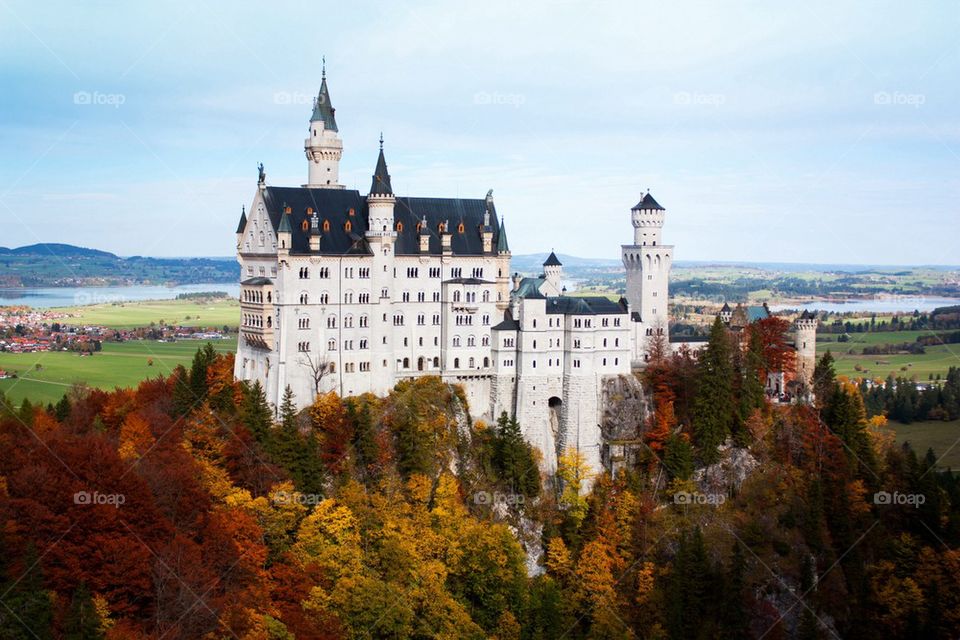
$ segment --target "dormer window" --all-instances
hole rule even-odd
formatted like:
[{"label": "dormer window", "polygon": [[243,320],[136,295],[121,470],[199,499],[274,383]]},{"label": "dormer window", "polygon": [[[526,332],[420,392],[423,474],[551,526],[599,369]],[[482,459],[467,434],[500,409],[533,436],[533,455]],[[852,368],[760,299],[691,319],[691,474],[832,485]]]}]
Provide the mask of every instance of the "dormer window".
[{"label": "dormer window", "polygon": [[402,232],[403,230],[403,223],[401,222],[397,222],[396,227],[396,231],[398,232]]},{"label": "dormer window", "polygon": [[304,231],[307,231],[309,227],[307,220],[304,220],[301,225],[301,229]]},{"label": "dormer window", "polygon": [[463,223],[461,222],[458,226],[458,233],[463,234],[465,230],[465,227]]},{"label": "dormer window", "polygon": [[422,223],[418,222],[416,225],[416,230],[419,234],[422,228]]},{"label": "dormer window", "polygon": [[352,224],[349,220],[345,222],[344,228],[346,232],[351,232],[352,230]]},{"label": "dormer window", "polygon": [[330,224],[328,220],[324,220],[322,227],[322,228],[324,232],[328,232],[330,229]]}]

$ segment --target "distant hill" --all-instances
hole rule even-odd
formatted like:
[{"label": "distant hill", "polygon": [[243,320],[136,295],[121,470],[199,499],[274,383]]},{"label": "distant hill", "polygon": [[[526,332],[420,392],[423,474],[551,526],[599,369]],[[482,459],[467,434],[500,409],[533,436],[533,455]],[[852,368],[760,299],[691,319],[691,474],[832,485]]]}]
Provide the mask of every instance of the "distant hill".
[{"label": "distant hill", "polygon": [[59,243],[39,243],[6,250],[1,252],[14,255],[29,255],[46,256],[69,257],[95,257],[118,258],[115,254],[99,250],[80,247],[72,245]]},{"label": "distant hill", "polygon": [[235,282],[240,278],[239,266],[235,261],[218,258],[177,258],[121,257],[109,252],[57,243],[41,243],[12,249],[0,248],[0,287],[42,287],[156,284],[167,285]]}]

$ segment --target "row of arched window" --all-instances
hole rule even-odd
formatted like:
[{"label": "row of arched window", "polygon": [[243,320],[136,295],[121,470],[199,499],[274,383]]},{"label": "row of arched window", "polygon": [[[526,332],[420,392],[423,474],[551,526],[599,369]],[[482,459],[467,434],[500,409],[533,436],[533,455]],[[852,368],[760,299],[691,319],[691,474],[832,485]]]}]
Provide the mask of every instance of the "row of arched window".
[{"label": "row of arched window", "polygon": [[246,327],[264,327],[264,324],[268,328],[272,328],[272,317],[267,315],[264,323],[264,320],[264,316],[252,314],[242,314],[242,325]]},{"label": "row of arched window", "polygon": [[[254,303],[264,303],[264,291],[245,289],[241,292],[242,301]],[[270,291],[266,291],[266,300],[269,304],[272,300],[272,295]]]}]

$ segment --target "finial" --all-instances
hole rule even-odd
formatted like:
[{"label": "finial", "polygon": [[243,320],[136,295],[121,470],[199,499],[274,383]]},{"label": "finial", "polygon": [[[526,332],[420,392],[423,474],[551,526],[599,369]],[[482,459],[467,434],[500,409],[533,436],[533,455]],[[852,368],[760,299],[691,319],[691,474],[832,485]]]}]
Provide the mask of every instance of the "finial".
[{"label": "finial", "polygon": [[383,144],[384,140],[382,131],[381,130],[379,140],[380,149],[382,152],[383,148]]},{"label": "finial", "polygon": [[322,56],[322,79],[325,79],[325,56],[326,55]]},{"label": "finial", "polygon": [[245,205],[242,205],[242,214],[245,214]]}]

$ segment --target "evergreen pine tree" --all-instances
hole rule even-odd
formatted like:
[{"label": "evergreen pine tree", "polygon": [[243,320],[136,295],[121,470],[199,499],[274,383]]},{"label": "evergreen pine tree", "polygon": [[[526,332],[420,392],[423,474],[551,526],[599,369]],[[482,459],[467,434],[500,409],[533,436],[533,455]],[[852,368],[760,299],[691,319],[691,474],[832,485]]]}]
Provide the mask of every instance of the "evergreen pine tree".
[{"label": "evergreen pine tree", "polygon": [[[31,541],[24,554],[23,565],[26,569],[19,581],[12,583],[6,581],[0,582],[0,594],[3,594],[0,605],[3,615],[0,615],[0,638],[12,640],[47,640],[52,638],[51,628],[53,617],[52,596],[44,587],[44,582],[36,548]],[[9,570],[0,559],[0,569],[3,569],[3,579],[9,579]],[[0,558],[4,559],[5,553],[0,553]]]},{"label": "evergreen pine tree", "polygon": [[[765,401],[765,394],[764,385],[761,376],[763,360],[762,345],[759,335],[755,332],[750,332],[748,346],[743,356],[743,363],[741,387],[739,399],[739,413],[740,419],[744,424],[756,409],[763,408]],[[739,444],[747,444],[745,441]]]},{"label": "evergreen pine tree", "polygon": [[817,618],[813,612],[814,600],[812,594],[814,590],[815,569],[813,558],[807,553],[802,561],[800,586],[801,596],[805,602],[800,617],[798,636],[801,640],[816,640],[819,636]]},{"label": "evergreen pine tree", "polygon": [[272,412],[260,382],[256,381],[252,386],[245,382],[242,387],[243,400],[240,409],[239,416],[242,423],[251,433],[257,441],[263,444],[267,441],[272,423]]},{"label": "evergreen pine tree", "polygon": [[748,630],[749,619],[744,603],[746,561],[739,541],[735,541],[729,569],[723,594],[723,603],[721,612],[723,636],[726,640],[744,640],[750,637]]},{"label": "evergreen pine tree", "polygon": [[733,367],[730,342],[725,325],[718,316],[713,324],[707,346],[699,357],[697,367],[697,393],[694,401],[693,414],[694,433],[701,458],[708,464],[715,462],[719,456],[717,449],[730,433],[734,414],[733,379]]},{"label": "evergreen pine tree", "polygon": [[502,412],[497,424],[497,436],[495,448],[495,463],[500,479],[507,483],[512,491],[528,496],[537,496],[540,490],[539,471],[532,450],[523,437],[520,426],[515,418],[510,418],[506,412]]},{"label": "evergreen pine tree", "polygon": [[65,421],[70,416],[71,406],[68,396],[63,395],[54,408],[54,414],[57,420],[61,422]]},{"label": "evergreen pine tree", "polygon": [[664,447],[664,458],[663,463],[667,471],[672,479],[688,480],[692,474],[694,466],[692,448],[686,437],[681,434],[671,434],[667,440]]},{"label": "evergreen pine tree", "polygon": [[189,374],[182,365],[178,365],[174,370],[172,374],[172,381],[173,387],[172,396],[171,417],[175,419],[180,419],[188,415],[197,403],[197,401],[193,394],[189,380]]},{"label": "evergreen pine tree", "polygon": [[74,591],[70,606],[70,609],[64,622],[64,640],[101,640],[104,636],[101,627],[101,621],[94,604],[92,596],[82,581],[78,588]]}]

